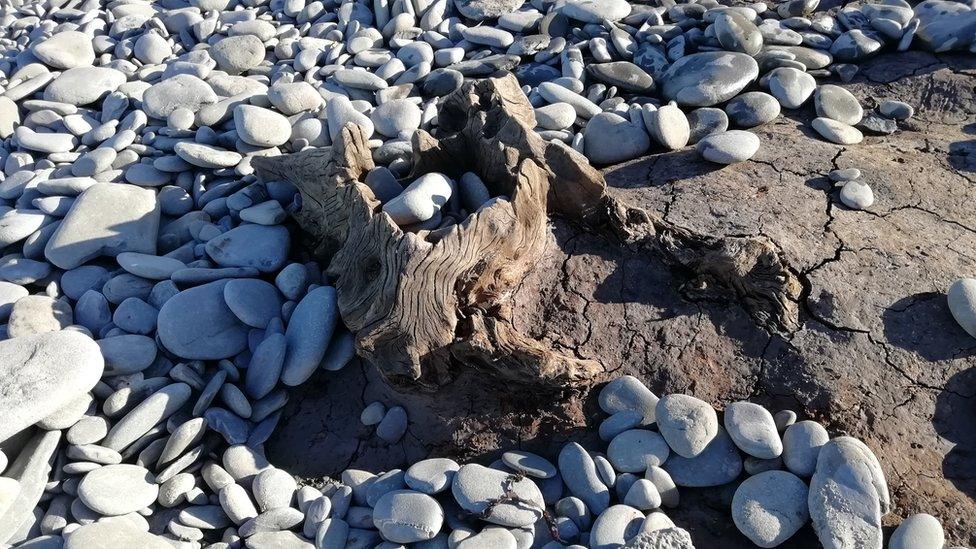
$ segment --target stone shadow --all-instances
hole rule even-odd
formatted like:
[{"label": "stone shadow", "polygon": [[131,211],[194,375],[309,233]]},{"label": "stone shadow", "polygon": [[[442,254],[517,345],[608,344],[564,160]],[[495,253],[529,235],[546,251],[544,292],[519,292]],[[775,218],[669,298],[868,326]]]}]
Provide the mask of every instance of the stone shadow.
[{"label": "stone shadow", "polygon": [[957,324],[946,306],[944,293],[925,292],[911,295],[898,300],[885,309],[882,315],[884,336],[889,343],[907,351],[916,353],[926,360],[934,362],[976,356],[976,341]]}]

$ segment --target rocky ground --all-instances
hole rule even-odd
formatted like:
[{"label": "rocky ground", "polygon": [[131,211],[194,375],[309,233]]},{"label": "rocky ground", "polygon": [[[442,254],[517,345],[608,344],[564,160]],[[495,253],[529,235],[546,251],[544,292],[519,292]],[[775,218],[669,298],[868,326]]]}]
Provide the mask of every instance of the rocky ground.
[{"label": "rocky ground", "polygon": [[[659,214],[675,225],[718,237],[749,235],[770,240],[802,285],[798,327],[784,330],[758,324],[740,302],[700,299],[683,270],[670,267],[655,253],[628,247],[556,220],[546,262],[520,290],[524,327],[542,340],[608,366],[607,378],[627,372],[645,379],[655,393],[685,391],[718,406],[747,397],[772,409],[790,408],[824,423],[833,432],[855,435],[876,450],[891,487],[894,511],[885,521],[892,526],[909,514],[926,511],[941,518],[951,542],[976,544],[976,442],[970,425],[976,413],[976,342],[950,317],[945,300],[946,288],[962,274],[976,271],[976,216],[970,207],[976,170],[976,60],[971,56],[913,52],[880,56],[865,63],[849,88],[867,108],[891,98],[917,105],[917,116],[892,136],[870,137],[856,146],[833,145],[812,137],[809,111],[794,111],[755,131],[763,143],[754,160],[719,169],[688,151],[658,154],[604,171],[615,196]],[[438,397],[395,394],[368,369],[348,368],[336,374],[323,374],[299,389],[268,449],[271,460],[296,474],[314,478],[348,466],[388,470],[429,454],[488,458],[513,445],[552,456],[564,440],[594,441],[592,428],[603,416],[585,393],[537,395],[529,405],[514,388],[495,399],[476,373],[463,374]],[[672,515],[702,544],[722,542],[723,547],[751,546],[727,519],[733,489],[683,490],[683,505]],[[366,437],[364,425],[334,422],[377,399],[404,404],[412,423],[403,442],[392,447]],[[876,203],[864,212],[841,206],[826,173],[846,167],[858,167],[875,192]],[[794,541],[798,547],[818,546],[808,526]]]}]

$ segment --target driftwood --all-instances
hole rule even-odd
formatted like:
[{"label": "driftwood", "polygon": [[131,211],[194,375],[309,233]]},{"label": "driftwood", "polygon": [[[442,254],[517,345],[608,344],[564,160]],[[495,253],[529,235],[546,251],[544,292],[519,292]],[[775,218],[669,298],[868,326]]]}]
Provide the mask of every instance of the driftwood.
[{"label": "driftwood", "polygon": [[603,176],[579,154],[563,144],[543,141],[534,131],[534,112],[512,75],[471,82],[444,100],[438,113],[439,137],[418,130],[413,137],[413,175],[438,171],[455,178],[470,170],[480,175],[496,198],[455,225],[431,231],[405,232],[386,215],[370,189],[362,182],[373,164],[365,136],[356,125],[346,126],[332,149],[315,149],[278,157],[256,158],[254,164],[263,180],[287,180],[299,187],[303,204],[295,218],[313,241],[313,253],[328,265],[327,273],[335,278],[341,317],[356,337],[358,354],[376,366],[393,384],[436,388],[451,379],[454,367],[476,367],[503,381],[558,388],[600,378],[606,365],[565,354],[519,332],[513,325],[511,295],[539,260],[549,238],[549,215],[563,216],[584,230],[602,231],[623,245],[646,246],[661,252],[664,259],[687,270],[689,295],[695,297],[736,296],[765,326],[786,328],[795,323],[800,287],[771,244],[765,239],[704,237],[670,225],[609,195]]}]

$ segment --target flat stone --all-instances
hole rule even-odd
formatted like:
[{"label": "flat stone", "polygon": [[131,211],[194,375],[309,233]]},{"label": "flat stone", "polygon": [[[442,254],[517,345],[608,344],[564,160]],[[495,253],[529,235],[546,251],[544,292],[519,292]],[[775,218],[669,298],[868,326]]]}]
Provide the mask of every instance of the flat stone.
[{"label": "flat stone", "polygon": [[781,104],[775,97],[763,92],[755,91],[741,94],[729,101],[724,108],[731,122],[740,127],[749,128],[765,124],[774,120],[781,112]]},{"label": "flat stone", "polygon": [[817,87],[816,80],[809,74],[796,68],[786,67],[779,67],[770,72],[768,76],[768,85],[771,93],[785,109],[796,109],[802,106],[811,96]]},{"label": "flat stone", "polygon": [[314,372],[323,359],[338,320],[337,297],[335,287],[321,286],[308,292],[294,309],[285,332],[288,350],[283,367],[281,378],[282,383],[289,386],[295,386],[305,382]]},{"label": "flat stone", "polygon": [[499,503],[491,506],[492,512],[482,520],[495,524],[511,527],[524,527],[535,523],[542,515],[545,505],[542,495],[534,481],[524,478],[518,481],[516,476],[475,464],[468,464],[461,467],[455,476],[452,485],[452,493],[460,507],[466,511],[480,515],[488,509],[492,502],[502,497],[508,492],[516,494],[523,503]]},{"label": "flat stone", "polygon": [[539,128],[550,130],[560,130],[568,128],[572,126],[576,119],[576,112],[572,105],[562,102],[543,106],[535,109],[535,117]]},{"label": "flat stone", "polygon": [[571,90],[553,82],[544,82],[537,87],[539,93],[544,99],[550,103],[566,103],[572,106],[578,115],[585,119],[589,119],[601,113],[602,109],[597,105],[588,99],[578,94]]},{"label": "flat stone", "polygon": [[624,91],[635,93],[646,93],[652,90],[654,83],[653,79],[646,71],[636,64],[626,61],[616,61],[604,63],[594,63],[586,66],[587,72],[596,80],[605,84],[615,86]]},{"label": "flat stone", "polygon": [[186,108],[193,112],[199,111],[201,107],[218,102],[218,97],[208,83],[195,76],[187,74],[182,74],[161,81],[154,84],[143,93],[143,109],[148,117],[164,120],[175,110],[179,108]]},{"label": "flat stone", "polygon": [[851,437],[843,436],[831,440],[822,447],[817,462],[816,470],[810,483],[808,504],[814,530],[825,549],[840,549],[854,546],[863,547],[881,547],[883,542],[881,517],[890,511],[890,498],[884,474],[876,457],[864,443]]},{"label": "flat stone", "polygon": [[168,385],[155,392],[137,405],[114,424],[108,434],[102,442],[103,446],[120,452],[177,411],[188,401],[191,395],[191,387],[185,383],[180,382]]},{"label": "flat stone", "polygon": [[27,209],[14,209],[7,211],[0,216],[0,245],[5,247],[20,241],[26,238],[30,235],[50,222],[53,219],[39,210]]},{"label": "flat stone", "polygon": [[588,23],[600,23],[605,19],[612,21],[617,21],[628,16],[632,9],[630,3],[625,0],[568,0],[561,11],[568,17]]},{"label": "flat stone", "polygon": [[76,67],[91,66],[95,60],[95,54],[90,35],[77,31],[70,30],[57,33],[32,48],[33,55],[48,66],[57,69],[71,69]]},{"label": "flat stone", "polygon": [[[34,513],[48,483],[54,457],[61,439],[61,432],[57,430],[36,432],[21,448],[16,459],[4,470],[4,477],[16,481],[20,488],[13,501],[9,503],[5,513],[0,514],[0,539],[10,541],[18,535],[23,537],[22,528],[27,524],[34,525],[38,520]],[[7,365],[5,360],[2,364]]]},{"label": "flat stone", "polygon": [[241,322],[227,305],[224,296],[224,288],[229,281],[225,279],[190,288],[177,294],[165,302],[159,312],[157,332],[160,341],[165,348],[178,356],[190,359],[215,360],[231,357],[247,348],[248,327]]},{"label": "flat stone", "polygon": [[755,134],[742,130],[730,130],[724,132],[716,133],[706,136],[697,143],[696,149],[703,158],[712,162],[723,164],[732,164],[748,160],[758,152],[760,145],[760,140]]},{"label": "flat stone", "polygon": [[647,152],[650,147],[650,139],[643,126],[635,124],[615,113],[604,112],[593,116],[584,128],[584,151],[586,156],[592,163],[602,165],[613,164],[636,158]]},{"label": "flat stone", "polygon": [[732,98],[758,77],[759,67],[755,60],[746,54],[733,52],[703,52],[685,56],[670,65],[663,76],[662,93],[667,100],[677,101],[680,105],[703,106],[712,106]]},{"label": "flat stone", "polygon": [[63,269],[73,269],[99,256],[115,256],[126,251],[155,254],[160,214],[154,191],[131,185],[108,183],[98,183],[85,190],[75,201],[71,209],[45,247],[44,254],[48,261]]},{"label": "flat stone", "polygon": [[153,474],[146,468],[130,464],[115,464],[102,467],[86,474],[78,485],[78,496],[87,507],[105,516],[115,516],[137,511],[154,503],[159,492],[159,486],[155,483]]},{"label": "flat stone", "polygon": [[186,268],[186,265],[181,261],[172,258],[136,252],[122,252],[117,255],[116,259],[121,267],[133,275],[152,280],[165,280],[178,270]]},{"label": "flat stone", "polygon": [[285,530],[273,531],[258,532],[252,535],[247,538],[247,547],[257,549],[314,549],[315,545],[297,534],[293,532]]},{"label": "flat stone", "polygon": [[246,35],[230,36],[217,41],[209,50],[210,54],[220,69],[230,74],[240,74],[258,66],[265,58],[265,46],[259,38],[253,35]]},{"label": "flat stone", "polygon": [[105,375],[127,375],[145,370],[153,363],[157,354],[157,349],[154,339],[144,335],[132,334],[121,335],[103,338],[98,341],[99,348],[105,360]]},{"label": "flat stone", "polygon": [[529,452],[518,450],[505,452],[502,456],[502,461],[510,468],[532,477],[544,479],[553,478],[558,474],[558,470],[551,462],[540,456]]},{"label": "flat stone", "polygon": [[673,451],[683,457],[692,458],[701,454],[718,433],[718,420],[714,409],[708,403],[688,395],[672,394],[661,398],[656,407],[657,421],[661,435]]},{"label": "flat stone", "polygon": [[173,547],[161,537],[142,530],[135,526],[123,521],[100,521],[84,525],[74,531],[65,538],[64,549],[93,549],[99,547],[138,547],[142,549],[169,549]]},{"label": "flat stone", "polygon": [[889,100],[885,100],[879,105],[878,110],[882,116],[892,119],[901,121],[911,118],[914,114],[914,108],[907,103],[899,101]]},{"label": "flat stone", "polygon": [[221,267],[253,267],[264,273],[278,271],[286,261],[290,242],[288,230],[281,226],[267,226],[255,224],[243,224],[209,240],[206,245],[207,254]]},{"label": "flat stone", "polygon": [[397,543],[412,543],[425,541],[434,538],[441,529],[444,519],[444,512],[439,503],[429,495],[408,490],[394,490],[383,495],[376,503],[373,509],[373,522],[385,540]]},{"label": "flat stone", "polygon": [[634,473],[643,472],[650,466],[659,466],[667,460],[670,453],[668,445],[663,437],[656,432],[640,429],[632,429],[617,435],[610,443],[607,450],[607,457],[617,471]]},{"label": "flat stone", "polygon": [[834,85],[827,84],[817,87],[814,97],[815,108],[818,117],[826,117],[851,126],[860,123],[863,117],[863,109],[855,96],[845,88]]},{"label": "flat stone", "polygon": [[761,406],[748,402],[736,402],[731,404],[725,409],[723,421],[726,430],[735,443],[743,452],[760,459],[772,459],[780,456],[783,449],[782,442],[771,413]]},{"label": "flat stone", "polygon": [[945,546],[945,535],[941,523],[932,515],[922,513],[909,516],[895,529],[889,541],[888,549],[909,549],[927,547],[937,548]]},{"label": "flat stone", "polygon": [[608,488],[601,480],[592,457],[578,443],[572,442],[563,446],[558,457],[558,465],[561,477],[571,493],[584,502],[591,513],[597,514],[601,513],[609,506],[610,496]]},{"label": "flat stone", "polygon": [[55,78],[44,90],[44,99],[79,106],[89,105],[102,99],[107,95],[113,92],[126,82],[126,75],[120,71],[107,67],[83,66],[66,70]]},{"label": "flat stone", "polygon": [[274,285],[259,279],[244,279],[229,280],[224,289],[224,298],[227,305],[240,321],[252,327],[264,329],[271,320],[280,316],[282,302]]},{"label": "flat stone", "polygon": [[739,531],[759,547],[770,548],[779,546],[795,534],[809,519],[807,504],[808,489],[803,480],[791,473],[783,471],[767,471],[753,476],[742,482],[736,490],[732,502],[732,517]]},{"label": "flat stone", "polygon": [[461,466],[456,462],[448,458],[430,458],[411,465],[404,474],[404,481],[412,490],[432,495],[440,493],[451,487],[454,476]]},{"label": "flat stone", "polygon": [[701,453],[693,458],[686,458],[677,454],[672,455],[662,468],[671,476],[677,486],[696,487],[706,487],[719,486],[733,481],[742,473],[742,459],[735,445],[723,428],[719,426],[717,434]]},{"label": "flat stone", "polygon": [[0,413],[4,419],[0,428],[0,442],[50,415],[88,391],[98,382],[103,372],[104,362],[97,345],[91,338],[78,332],[60,331],[27,336],[0,342]]},{"label": "flat stone", "polygon": [[178,143],[174,147],[174,152],[181,158],[193,166],[204,168],[215,169],[232,167],[236,165],[242,160],[243,156],[236,152],[206,144],[183,141]]}]

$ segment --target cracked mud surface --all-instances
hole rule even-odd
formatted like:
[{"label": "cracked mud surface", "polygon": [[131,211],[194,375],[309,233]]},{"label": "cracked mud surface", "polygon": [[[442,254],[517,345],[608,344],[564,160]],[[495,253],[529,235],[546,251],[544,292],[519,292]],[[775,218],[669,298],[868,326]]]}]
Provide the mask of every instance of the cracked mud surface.
[{"label": "cracked mud surface", "polygon": [[[951,319],[943,293],[954,279],[976,273],[976,61],[972,56],[940,56],[913,52],[881,56],[866,63],[853,83],[845,85],[869,108],[887,98],[915,104],[918,114],[891,136],[871,137],[851,148],[830,144],[814,137],[808,125],[813,108],[789,112],[771,124],[755,129],[763,144],[754,160],[720,169],[687,150],[648,157],[605,171],[614,196],[658,214],[676,226],[713,236],[767,237],[803,285],[798,329],[773,333],[760,325],[735,301],[694,301],[684,289],[688,274],[667,266],[648,249],[629,248],[598,234],[584,233],[556,219],[545,260],[514,296],[521,330],[581,358],[599,360],[607,369],[606,378],[625,373],[637,374],[657,393],[688,392],[719,407],[746,397],[774,409],[789,408],[823,422],[834,433],[862,438],[878,455],[891,487],[894,510],[885,523],[892,526],[910,513],[927,512],[940,517],[953,544],[976,544],[976,342]],[[485,387],[478,372],[464,371],[437,394],[397,394],[372,372],[354,365],[336,374],[323,374],[293,393],[285,419],[267,449],[273,462],[307,478],[334,474],[349,466],[386,471],[434,454],[492,460],[504,449],[518,446],[553,457],[560,444],[570,438],[597,449],[595,429],[603,415],[585,391],[545,394],[509,386]],[[704,490],[682,489],[682,507],[670,514],[702,546],[751,547],[731,523],[728,509],[735,486]],[[375,400],[407,407],[411,428],[401,443],[388,447],[357,421],[363,406]],[[853,211],[841,205],[825,174],[835,168],[859,167],[877,199],[869,211]],[[790,544],[796,547],[818,547],[809,525]]]}]

